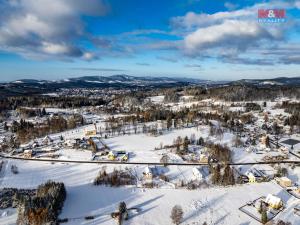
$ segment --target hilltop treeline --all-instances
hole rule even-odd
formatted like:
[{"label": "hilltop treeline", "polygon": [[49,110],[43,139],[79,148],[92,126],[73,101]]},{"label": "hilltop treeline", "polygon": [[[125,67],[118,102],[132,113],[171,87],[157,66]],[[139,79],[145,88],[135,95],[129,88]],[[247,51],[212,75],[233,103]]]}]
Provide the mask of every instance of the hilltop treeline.
[{"label": "hilltop treeline", "polygon": [[300,98],[300,88],[298,87],[281,86],[263,87],[252,86],[238,85],[232,85],[228,86],[216,87],[206,89],[202,87],[197,87],[185,88],[184,94],[189,95],[194,95],[198,100],[209,98],[213,98],[228,101],[247,101],[270,100],[274,100],[278,97]]},{"label": "hilltop treeline", "polygon": [[2,99],[0,99],[0,112],[7,110],[14,110],[18,108],[19,107],[47,107],[70,108],[75,108],[85,106],[91,106],[102,105],[106,103],[107,102],[100,98],[94,99],[93,99],[86,97],[67,97],[37,96],[22,96],[20,97],[9,97]]},{"label": "hilltop treeline", "polygon": [[108,118],[108,122],[113,124],[118,122],[118,120],[122,120],[124,122],[133,124],[140,123],[155,121],[160,120],[167,120],[168,128],[172,123],[172,119],[176,120],[175,121],[175,127],[177,122],[177,121],[181,120],[181,122],[186,123],[192,123],[196,120],[217,120],[222,122],[226,122],[235,118],[240,118],[240,112],[233,112],[229,111],[221,114],[214,112],[209,112],[201,111],[201,108],[196,106],[189,108],[183,108],[177,111],[174,111],[167,109],[152,107],[145,110],[139,110],[135,111],[136,115],[131,115],[120,118],[116,118],[112,117]]}]

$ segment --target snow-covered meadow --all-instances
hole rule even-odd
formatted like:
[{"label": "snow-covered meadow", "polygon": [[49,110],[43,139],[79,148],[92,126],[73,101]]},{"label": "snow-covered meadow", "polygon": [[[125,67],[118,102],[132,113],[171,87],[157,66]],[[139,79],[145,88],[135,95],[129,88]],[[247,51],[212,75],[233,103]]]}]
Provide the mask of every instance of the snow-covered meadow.
[{"label": "snow-covered meadow", "polygon": [[[110,213],[115,210],[119,202],[125,201],[128,207],[138,207],[140,212],[133,214],[129,220],[123,224],[145,224],[149,225],[166,224],[171,224],[170,215],[171,207],[177,204],[181,205],[184,211],[184,215],[183,224],[197,224],[201,225],[205,220],[209,224],[228,224],[237,225],[244,224],[255,225],[259,223],[237,209],[244,204],[257,198],[271,193],[281,197],[288,208],[279,214],[277,219],[281,218],[296,224],[300,223],[300,218],[291,213],[294,207],[299,201],[290,195],[274,182],[239,185],[231,187],[220,187],[206,188],[194,190],[166,188],[161,188],[147,189],[134,186],[121,187],[117,188],[102,186],[93,186],[92,181],[100,169],[99,165],[60,163],[50,164],[52,163],[9,160],[5,163],[5,174],[1,178],[0,187],[35,188],[49,179],[64,182],[67,189],[67,197],[60,218],[69,218],[68,224],[99,224],[112,225],[117,223],[110,217]],[[16,217],[16,211],[11,209],[1,211],[3,216],[0,219],[0,224],[14,224]],[[19,169],[19,174],[13,174],[9,169],[12,164],[17,165]],[[87,221],[83,218],[90,215],[95,216],[94,220]]]}]

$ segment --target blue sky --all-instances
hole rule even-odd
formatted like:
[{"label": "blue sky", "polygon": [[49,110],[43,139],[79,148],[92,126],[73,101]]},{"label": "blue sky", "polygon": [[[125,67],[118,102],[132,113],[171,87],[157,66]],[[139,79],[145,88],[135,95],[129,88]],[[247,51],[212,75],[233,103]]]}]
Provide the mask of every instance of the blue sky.
[{"label": "blue sky", "polygon": [[[268,78],[282,76],[299,76],[300,54],[300,37],[299,30],[300,0],[280,1],[254,1],[250,0],[236,1],[208,0],[153,0],[149,1],[133,0],[0,0],[0,81],[8,81],[25,78],[46,79],[62,79],[76,76],[126,74],[140,76],[151,76],[190,77],[215,80],[230,80],[246,78]],[[286,9],[286,23],[259,23],[257,19],[257,9]]]}]

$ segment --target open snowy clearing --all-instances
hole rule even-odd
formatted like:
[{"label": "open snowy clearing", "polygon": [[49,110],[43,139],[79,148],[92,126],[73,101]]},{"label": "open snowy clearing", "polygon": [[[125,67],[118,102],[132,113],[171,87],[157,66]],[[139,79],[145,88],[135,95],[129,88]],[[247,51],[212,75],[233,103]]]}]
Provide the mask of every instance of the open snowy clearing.
[{"label": "open snowy clearing", "polygon": [[[26,161],[9,160],[6,164],[4,176],[0,178],[0,188],[8,187],[25,188],[33,188],[49,179],[64,182],[67,189],[67,198],[60,218],[78,218],[70,220],[68,224],[100,224],[111,225],[116,224],[116,221],[112,220],[109,214],[114,211],[120,201],[125,201],[128,207],[137,207],[141,210],[138,214],[132,215],[132,218],[124,224],[145,224],[149,225],[166,224],[171,224],[170,218],[170,212],[173,205],[179,204],[183,207],[184,213],[184,222],[181,224],[201,224],[205,221],[215,224],[233,225],[246,224],[253,225],[258,223],[246,215],[239,211],[239,207],[244,204],[261,196],[264,196],[270,193],[277,195],[283,199],[287,209],[280,213],[276,219],[283,218],[296,224],[300,223],[300,218],[293,214],[293,208],[299,201],[287,193],[278,185],[274,183],[249,184],[225,188],[218,187],[214,188],[200,189],[191,191],[184,189],[146,189],[134,187],[126,187],[114,188],[102,186],[93,186],[91,183],[100,169],[99,165],[72,164],[32,162]],[[11,224],[16,218],[15,210],[8,209],[0,213],[4,215],[0,219],[0,224]],[[13,164],[19,167],[19,174],[12,174],[9,167]],[[88,221],[84,220],[84,216],[93,215],[96,219]],[[5,211],[9,211],[7,216],[5,216]]]},{"label": "open snowy clearing", "polygon": [[[183,224],[201,224],[205,221],[214,224],[234,224],[260,224],[238,210],[239,207],[244,204],[261,196],[266,195],[270,192],[279,196],[291,205],[297,201],[275,184],[271,183],[265,183],[263,184],[257,184],[226,188],[214,188],[190,191],[186,190],[147,189],[127,188],[92,187],[88,185],[77,187],[70,187],[69,190],[72,195],[68,197],[61,217],[78,217],[86,215],[93,215],[98,216],[92,221],[86,222],[81,219],[73,220],[68,224],[103,224],[112,225],[117,223],[110,218],[109,214],[115,210],[117,205],[121,201],[125,201],[129,207],[137,207],[142,210],[125,224],[145,224],[149,225],[162,224],[172,224],[169,217],[172,206],[179,204],[183,207],[184,215]],[[288,220],[292,220],[296,224],[300,222],[291,212],[293,208],[289,208],[278,216],[278,218],[283,217]],[[75,207],[86,202],[83,207]],[[88,192],[89,195],[83,194]]]},{"label": "open snowy clearing", "polygon": [[[202,126],[198,127],[186,128],[168,131],[163,134],[164,135],[154,136],[143,134],[136,134],[113,137],[114,138],[103,139],[106,145],[112,150],[124,150],[132,154],[133,158],[129,157],[131,162],[141,162],[145,161],[150,162],[159,162],[162,155],[167,150],[155,150],[155,148],[159,148],[161,144],[163,145],[172,145],[174,140],[180,135],[183,139],[186,135],[189,139],[192,134],[195,134],[195,138],[198,139],[201,137],[206,138],[209,136],[209,128],[206,126]],[[234,135],[230,133],[224,133],[224,137],[220,140],[214,137],[210,137],[215,143],[230,144]]]}]

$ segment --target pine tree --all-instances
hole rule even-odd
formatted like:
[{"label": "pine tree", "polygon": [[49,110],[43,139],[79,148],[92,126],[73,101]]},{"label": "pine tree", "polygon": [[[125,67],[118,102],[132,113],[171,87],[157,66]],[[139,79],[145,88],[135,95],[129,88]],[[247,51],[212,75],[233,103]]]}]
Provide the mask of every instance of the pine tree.
[{"label": "pine tree", "polygon": [[266,224],[268,221],[267,212],[265,208],[266,207],[263,207],[261,215],[261,220],[262,224]]},{"label": "pine tree", "polygon": [[224,174],[222,180],[222,184],[225,185],[234,185],[235,183],[234,173],[232,168],[228,165],[227,164],[224,170]]},{"label": "pine tree", "polygon": [[183,147],[183,149],[184,153],[188,152],[188,150],[189,140],[187,136],[184,138]]},{"label": "pine tree", "polygon": [[219,163],[217,166],[212,169],[212,183],[215,184],[220,184],[221,179],[221,175],[220,168],[221,170]]},{"label": "pine tree", "polygon": [[269,136],[266,136],[266,141],[265,139],[266,147],[270,147],[270,141]]},{"label": "pine tree", "polygon": [[4,124],[4,130],[7,131],[8,131],[8,126],[6,121]]},{"label": "pine tree", "polygon": [[41,115],[42,113],[42,116],[45,116],[47,114],[45,108],[43,108],[42,111]]}]

